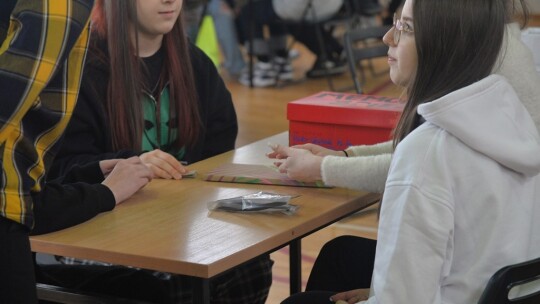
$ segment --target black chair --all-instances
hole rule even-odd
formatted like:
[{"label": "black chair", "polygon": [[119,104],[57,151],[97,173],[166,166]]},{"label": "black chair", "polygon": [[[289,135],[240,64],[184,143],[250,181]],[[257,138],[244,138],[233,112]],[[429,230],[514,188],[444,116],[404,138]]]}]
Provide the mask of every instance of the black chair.
[{"label": "black chair", "polygon": [[536,287],[540,286],[540,258],[507,266],[499,270],[491,277],[478,303],[479,304],[536,304],[540,303],[540,290],[536,289],[538,291],[525,295],[521,295],[517,298],[509,299],[509,293],[512,288],[536,281]]},{"label": "black chair", "polygon": [[[354,83],[354,88],[358,94],[362,94],[362,85],[366,79],[364,69],[362,65],[362,60],[369,60],[368,65],[373,76],[377,76],[383,73],[376,73],[371,59],[379,57],[387,57],[388,47],[382,43],[382,38],[388,31],[392,27],[388,26],[375,26],[377,27],[358,28],[347,31],[344,36],[344,44],[350,72]],[[357,70],[359,71],[361,80],[359,80]]]}]

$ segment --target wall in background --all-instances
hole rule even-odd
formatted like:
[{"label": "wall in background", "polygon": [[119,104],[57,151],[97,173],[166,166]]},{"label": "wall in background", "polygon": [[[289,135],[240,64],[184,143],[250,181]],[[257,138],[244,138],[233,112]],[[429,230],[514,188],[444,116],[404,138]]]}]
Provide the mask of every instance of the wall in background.
[{"label": "wall in background", "polygon": [[540,0],[527,0],[528,6],[530,10],[531,14],[540,15]]}]

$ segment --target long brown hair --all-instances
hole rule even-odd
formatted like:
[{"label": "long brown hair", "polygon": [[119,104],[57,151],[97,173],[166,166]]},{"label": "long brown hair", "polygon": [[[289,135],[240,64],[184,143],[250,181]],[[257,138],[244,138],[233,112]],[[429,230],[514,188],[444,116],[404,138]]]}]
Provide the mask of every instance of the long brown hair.
[{"label": "long brown hair", "polygon": [[[141,100],[143,89],[142,59],[137,56],[138,35],[135,35],[135,42],[130,34],[130,27],[134,27],[137,33],[137,15],[136,4],[134,0],[97,0],[92,14],[93,30],[101,39],[107,39],[108,51],[108,62],[110,71],[106,107],[108,119],[111,129],[113,150],[128,149],[140,150],[144,125]],[[179,17],[172,30],[164,35],[163,42],[164,59],[161,73],[160,90],[167,84],[170,92],[170,106],[169,113],[170,121],[176,123],[177,130],[177,137],[173,146],[178,149],[185,145],[189,146],[195,143],[202,126],[199,113],[196,90],[186,35]]]},{"label": "long brown hair", "polygon": [[394,135],[394,147],[420,124],[420,117],[417,113],[417,107],[421,104],[429,102],[474,83],[490,75],[496,62],[502,47],[509,2],[508,0],[414,0],[413,7],[413,22],[418,61],[417,69],[412,81],[406,89],[406,104]]}]

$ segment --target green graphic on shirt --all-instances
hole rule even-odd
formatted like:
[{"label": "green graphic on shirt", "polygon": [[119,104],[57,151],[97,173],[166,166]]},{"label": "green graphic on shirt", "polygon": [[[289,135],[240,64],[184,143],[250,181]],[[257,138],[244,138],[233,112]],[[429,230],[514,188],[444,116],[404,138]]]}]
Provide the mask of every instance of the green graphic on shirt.
[{"label": "green graphic on shirt", "polygon": [[[183,147],[179,150],[174,148],[173,144],[178,135],[177,128],[176,129],[177,123],[173,118],[171,121],[169,114],[169,91],[166,87],[162,92],[159,99],[159,111],[157,110],[158,102],[151,95],[143,94],[143,104],[144,128],[142,142],[142,151],[151,151],[155,149],[159,149],[168,153],[174,156],[179,160],[183,159],[185,152],[185,148]],[[159,112],[159,127],[157,118]]]}]

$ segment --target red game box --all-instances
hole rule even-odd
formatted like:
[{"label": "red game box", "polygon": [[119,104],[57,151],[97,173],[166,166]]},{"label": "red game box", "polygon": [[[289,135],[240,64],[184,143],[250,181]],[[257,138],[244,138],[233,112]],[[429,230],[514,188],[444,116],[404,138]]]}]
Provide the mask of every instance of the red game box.
[{"label": "red game box", "polygon": [[372,144],[382,142],[391,139],[391,134],[400,117],[404,105],[395,98],[357,94],[330,92],[320,92],[314,95],[297,100],[289,102],[287,108],[287,117],[289,121],[289,144],[294,145],[308,143],[313,143],[337,150],[342,150],[352,145]]}]

